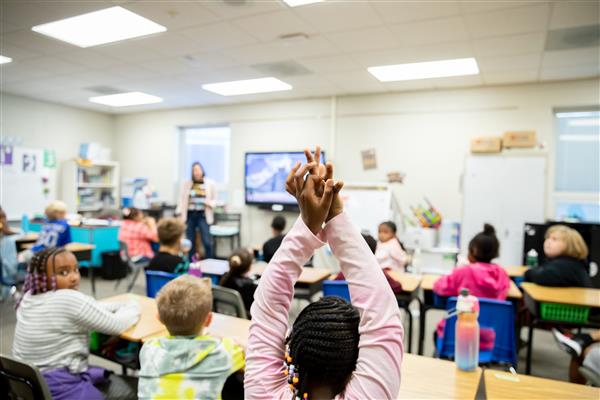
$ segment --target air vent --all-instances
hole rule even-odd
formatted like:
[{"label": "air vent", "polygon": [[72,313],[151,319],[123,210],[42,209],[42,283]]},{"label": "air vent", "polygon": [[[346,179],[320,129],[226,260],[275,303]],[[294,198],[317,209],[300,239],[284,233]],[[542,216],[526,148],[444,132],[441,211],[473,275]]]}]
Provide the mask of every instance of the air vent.
[{"label": "air vent", "polygon": [[547,36],[545,50],[549,51],[573,49],[591,47],[595,47],[600,45],[600,25],[590,25],[590,26],[553,30],[549,31]]},{"label": "air vent", "polygon": [[105,86],[99,85],[101,86],[95,86],[84,88],[86,90],[95,93],[103,95],[108,95],[122,93],[127,91],[115,88],[109,86]]},{"label": "air vent", "polygon": [[252,65],[251,67],[256,70],[268,76],[281,77],[295,76],[312,74],[312,71],[295,61],[289,60],[291,61],[286,61],[270,63],[264,63]]}]

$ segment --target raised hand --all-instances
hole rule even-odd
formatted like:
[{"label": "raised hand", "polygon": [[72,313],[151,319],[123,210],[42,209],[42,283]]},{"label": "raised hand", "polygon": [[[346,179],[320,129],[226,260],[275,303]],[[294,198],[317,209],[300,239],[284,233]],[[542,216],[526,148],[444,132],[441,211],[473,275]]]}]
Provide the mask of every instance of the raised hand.
[{"label": "raised hand", "polygon": [[[329,214],[330,209],[334,196],[333,191],[334,183],[332,179],[325,182],[319,177],[314,175],[308,175],[303,187],[298,198],[298,202],[303,220],[307,227],[316,235],[321,230],[322,226]],[[322,196],[317,195],[318,192],[323,192]]]}]

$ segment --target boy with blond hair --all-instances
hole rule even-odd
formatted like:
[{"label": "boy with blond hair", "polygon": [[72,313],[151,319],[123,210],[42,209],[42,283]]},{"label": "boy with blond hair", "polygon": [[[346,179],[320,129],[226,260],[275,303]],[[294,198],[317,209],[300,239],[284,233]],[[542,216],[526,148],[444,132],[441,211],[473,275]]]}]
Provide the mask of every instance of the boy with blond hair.
[{"label": "boy with blond hair", "polygon": [[210,325],[212,318],[212,295],[210,281],[189,275],[183,275],[167,283],[159,292],[156,299],[159,319],[166,326],[170,336],[152,339],[143,345],[140,354],[140,363],[141,367],[139,375],[138,398],[143,399],[168,398],[219,399],[224,384],[228,376],[244,367],[243,350],[229,338],[216,338],[203,333],[204,328]]},{"label": "boy with blond hair", "polygon": [[52,247],[61,247],[71,242],[71,234],[69,225],[66,219],[67,208],[65,203],[61,201],[52,201],[45,209],[46,220],[42,227],[39,237],[35,244],[30,250],[34,253]]}]

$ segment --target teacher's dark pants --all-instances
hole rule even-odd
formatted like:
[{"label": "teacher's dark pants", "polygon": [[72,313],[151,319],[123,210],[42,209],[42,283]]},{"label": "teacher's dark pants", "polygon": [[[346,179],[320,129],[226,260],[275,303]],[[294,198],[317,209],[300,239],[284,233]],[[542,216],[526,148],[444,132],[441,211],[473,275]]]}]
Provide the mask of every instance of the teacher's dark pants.
[{"label": "teacher's dark pants", "polygon": [[193,211],[189,210],[187,216],[187,222],[186,220],[187,227],[186,236],[191,241],[192,245],[190,252],[190,258],[197,252],[196,246],[195,235],[198,229],[200,232],[201,239],[205,252],[205,258],[213,258],[213,249],[212,238],[210,234],[210,228],[206,220],[205,211]]}]

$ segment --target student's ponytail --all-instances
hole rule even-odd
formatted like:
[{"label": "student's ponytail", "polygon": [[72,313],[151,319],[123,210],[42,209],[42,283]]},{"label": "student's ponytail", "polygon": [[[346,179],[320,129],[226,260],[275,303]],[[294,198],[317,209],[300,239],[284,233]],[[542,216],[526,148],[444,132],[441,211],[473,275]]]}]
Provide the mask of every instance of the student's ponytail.
[{"label": "student's ponytail", "polygon": [[253,257],[249,251],[245,249],[237,249],[230,255],[228,260],[229,266],[229,271],[221,279],[219,284],[222,286],[226,285],[229,280],[240,277],[246,274],[250,269],[252,263]]},{"label": "student's ponytail", "polygon": [[500,244],[496,235],[495,229],[491,224],[485,223],[484,226],[483,231],[474,236],[469,245],[469,254],[475,261],[485,263],[490,263],[493,259],[498,257],[499,253]]}]

